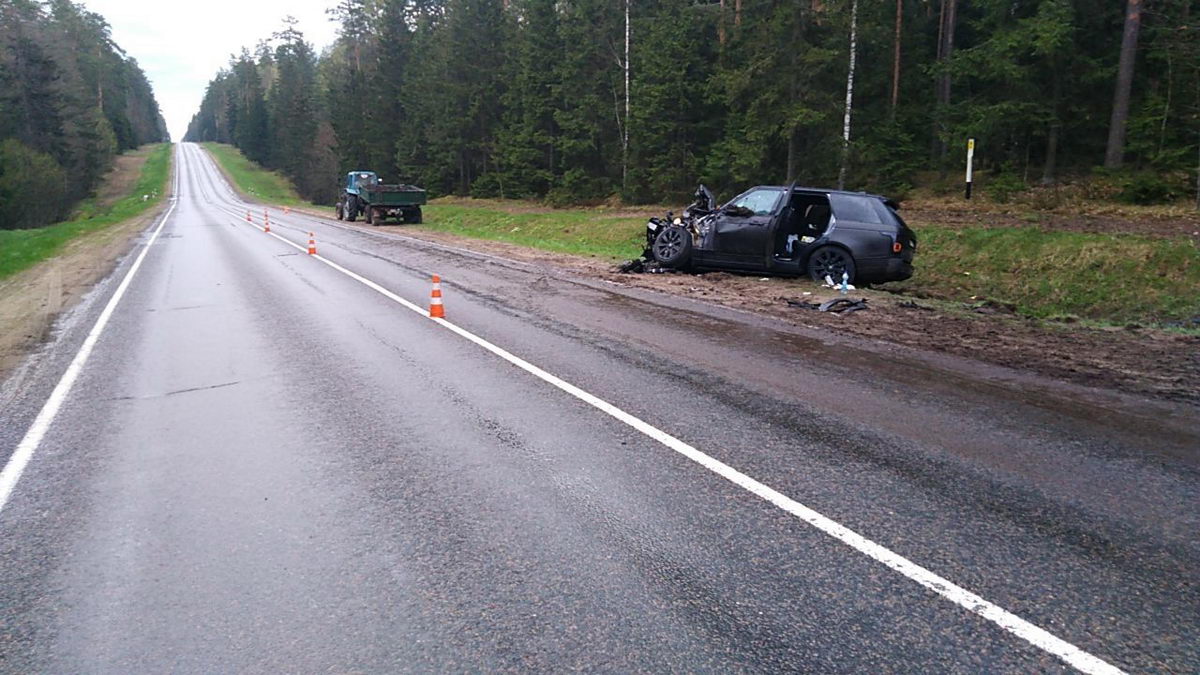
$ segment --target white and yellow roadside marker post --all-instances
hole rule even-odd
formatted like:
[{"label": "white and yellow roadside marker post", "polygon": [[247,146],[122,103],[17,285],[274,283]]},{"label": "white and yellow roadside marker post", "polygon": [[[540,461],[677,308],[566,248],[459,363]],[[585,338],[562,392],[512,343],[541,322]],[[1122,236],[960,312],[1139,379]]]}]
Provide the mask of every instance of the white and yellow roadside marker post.
[{"label": "white and yellow roadside marker post", "polygon": [[969,138],[967,145],[966,176],[965,179],[965,199],[970,200],[972,195],[973,175],[973,158],[975,146],[975,138]]}]

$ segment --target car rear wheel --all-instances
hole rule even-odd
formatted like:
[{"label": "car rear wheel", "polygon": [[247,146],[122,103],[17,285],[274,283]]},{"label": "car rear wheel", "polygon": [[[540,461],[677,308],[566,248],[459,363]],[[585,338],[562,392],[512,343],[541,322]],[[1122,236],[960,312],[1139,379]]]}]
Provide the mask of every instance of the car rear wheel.
[{"label": "car rear wheel", "polygon": [[652,248],[652,252],[656,261],[662,266],[670,268],[683,268],[689,260],[693,245],[691,233],[681,226],[673,225],[663,230],[656,238]]},{"label": "car rear wheel", "polygon": [[853,258],[847,250],[833,246],[825,246],[813,252],[808,261],[807,268],[810,278],[815,281],[822,282],[827,276],[836,284],[841,283],[844,272],[848,277],[848,282],[853,283],[855,279],[855,267]]}]

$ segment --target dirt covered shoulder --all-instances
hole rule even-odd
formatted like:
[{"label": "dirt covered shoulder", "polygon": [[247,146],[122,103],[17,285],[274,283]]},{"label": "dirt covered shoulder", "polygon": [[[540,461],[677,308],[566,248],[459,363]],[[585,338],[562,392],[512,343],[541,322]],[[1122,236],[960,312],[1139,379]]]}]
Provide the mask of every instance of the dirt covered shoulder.
[{"label": "dirt covered shoulder", "polygon": [[553,254],[515,245],[450,235],[421,228],[385,227],[401,234],[536,264],[550,264],[573,273],[627,287],[655,290],[767,315],[797,325],[974,359],[1073,383],[1172,400],[1200,403],[1200,334],[1135,326],[1103,328],[1074,324],[1060,324],[1019,317],[1005,306],[983,302],[968,304],[915,300],[883,291],[861,290],[850,293],[853,298],[866,298],[869,309],[845,314],[824,313],[802,306],[838,297],[838,293],[805,280],[743,276],[725,273],[687,274],[621,274],[611,262],[585,257]]},{"label": "dirt covered shoulder", "polygon": [[[57,317],[73,306],[99,281],[109,274],[117,262],[131,247],[134,240],[166,208],[165,202],[135,217],[74,238],[54,257],[0,281],[0,382],[4,381],[25,358],[46,340]],[[110,205],[132,190],[150,152],[142,150],[119,157],[97,192],[96,203],[103,206]]]}]

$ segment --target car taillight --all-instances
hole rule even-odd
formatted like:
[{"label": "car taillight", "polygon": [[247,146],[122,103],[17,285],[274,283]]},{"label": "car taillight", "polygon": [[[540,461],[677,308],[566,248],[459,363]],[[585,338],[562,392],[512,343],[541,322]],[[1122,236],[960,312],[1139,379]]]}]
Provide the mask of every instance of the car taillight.
[{"label": "car taillight", "polygon": [[900,253],[902,249],[902,244],[898,241],[893,243],[893,245],[892,249],[894,253]]}]

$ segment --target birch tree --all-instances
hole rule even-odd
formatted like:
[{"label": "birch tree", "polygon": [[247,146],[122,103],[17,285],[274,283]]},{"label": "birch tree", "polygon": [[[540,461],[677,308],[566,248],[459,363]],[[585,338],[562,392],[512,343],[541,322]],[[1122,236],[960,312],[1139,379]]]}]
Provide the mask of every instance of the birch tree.
[{"label": "birch tree", "polygon": [[857,47],[857,38],[858,0],[852,0],[849,45],[849,62],[846,83],[845,108],[842,135],[843,142],[838,179],[838,190],[845,189],[850,152],[851,125],[853,106],[854,79],[856,69]]}]

